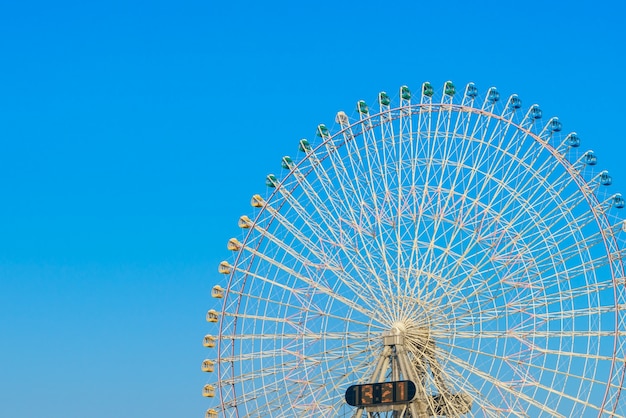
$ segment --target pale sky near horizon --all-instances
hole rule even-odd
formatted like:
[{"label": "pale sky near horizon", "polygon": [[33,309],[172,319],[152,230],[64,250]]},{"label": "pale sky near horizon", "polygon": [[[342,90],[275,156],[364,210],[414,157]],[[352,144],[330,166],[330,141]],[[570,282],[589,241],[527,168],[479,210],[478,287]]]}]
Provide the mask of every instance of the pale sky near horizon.
[{"label": "pale sky near horizon", "polygon": [[0,417],[30,418],[169,417],[202,417],[210,403],[200,395],[207,378],[199,369],[206,352],[201,343],[208,328],[203,315],[214,302],[209,297],[219,261],[227,256],[226,240],[239,232],[236,219],[250,211],[250,195],[265,191],[265,174],[279,170],[281,156],[296,152],[298,139],[313,136],[318,122],[331,124],[338,109],[350,112],[361,98],[373,103],[379,91],[395,92],[403,83],[417,90],[428,79],[439,90],[447,79],[461,86],[473,80],[482,92],[496,85],[505,97],[517,92],[526,105],[540,103],[545,117],[558,116],[567,131],[578,131],[585,147],[596,151],[599,166],[612,173],[614,190],[626,194],[623,94],[626,89],[626,6],[620,1],[481,2],[353,1],[286,2],[116,1],[98,2],[4,2],[0,7],[0,177],[4,179],[0,223]]}]

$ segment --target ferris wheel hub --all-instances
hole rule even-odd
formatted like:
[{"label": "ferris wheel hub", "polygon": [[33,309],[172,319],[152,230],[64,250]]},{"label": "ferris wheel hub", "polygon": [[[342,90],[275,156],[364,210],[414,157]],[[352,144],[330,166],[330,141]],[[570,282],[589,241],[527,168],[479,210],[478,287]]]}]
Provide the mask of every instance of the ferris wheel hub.
[{"label": "ferris wheel hub", "polygon": [[393,325],[391,329],[391,334],[396,335],[400,335],[404,336],[405,335],[407,330],[406,325],[403,321],[396,321]]}]

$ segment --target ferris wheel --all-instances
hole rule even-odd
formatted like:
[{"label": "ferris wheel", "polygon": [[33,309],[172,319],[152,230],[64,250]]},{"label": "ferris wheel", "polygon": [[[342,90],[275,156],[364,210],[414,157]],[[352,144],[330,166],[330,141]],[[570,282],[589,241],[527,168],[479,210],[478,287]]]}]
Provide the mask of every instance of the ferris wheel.
[{"label": "ferris wheel", "polygon": [[611,190],[611,175],[597,168],[595,152],[585,150],[577,133],[565,133],[558,118],[543,118],[539,105],[524,107],[516,94],[503,101],[494,87],[481,94],[472,82],[460,92],[448,81],[440,94],[427,81],[416,96],[404,85],[395,99],[381,91],[375,110],[360,100],[352,117],[339,111],[333,126],[318,125],[315,140],[300,139],[298,156],[282,158],[280,173],[267,175],[265,193],[252,196],[250,213],[239,217],[240,233],[226,243],[233,256],[219,265],[220,279],[211,292],[217,302],[207,314],[210,332],[204,340],[208,355],[201,368],[210,373],[202,394],[215,399],[206,417],[606,417],[626,416],[626,399],[621,393],[625,375],[626,294],[624,269],[626,224],[619,215],[625,198]]}]

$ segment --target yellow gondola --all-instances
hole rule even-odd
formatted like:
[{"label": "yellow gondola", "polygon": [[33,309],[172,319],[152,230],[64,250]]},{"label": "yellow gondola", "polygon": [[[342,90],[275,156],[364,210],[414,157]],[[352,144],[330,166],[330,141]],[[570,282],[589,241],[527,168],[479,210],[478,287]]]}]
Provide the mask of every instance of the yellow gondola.
[{"label": "yellow gondola", "polygon": [[212,309],[208,311],[206,317],[207,322],[214,323],[218,322],[219,316],[218,312],[213,309]]},{"label": "yellow gondola", "polygon": [[237,251],[241,249],[242,248],[242,244],[235,238],[231,238],[228,242],[227,247],[228,250],[233,251]]},{"label": "yellow gondola", "polygon": [[216,339],[214,336],[206,334],[203,340],[203,346],[209,348],[214,348],[216,344]]},{"label": "yellow gondola", "polygon": [[214,364],[216,364],[212,361],[207,359],[205,359],[202,364],[201,369],[204,372],[213,372],[214,370]]},{"label": "yellow gondola", "polygon": [[219,265],[218,268],[218,272],[221,274],[230,274],[232,270],[232,266],[226,261],[222,261]]},{"label": "yellow gondola", "polygon": [[258,208],[263,207],[263,206],[265,202],[263,198],[259,195],[257,194],[253,196],[251,200],[251,205],[254,207]]},{"label": "yellow gondola", "polygon": [[238,226],[241,228],[246,229],[250,228],[253,224],[253,223],[249,217],[245,215],[244,215],[239,218]]},{"label": "yellow gondola", "polygon": [[212,289],[212,297],[215,298],[221,299],[224,295],[224,289],[219,285],[215,285]]},{"label": "yellow gondola", "polygon": [[212,385],[208,384],[203,387],[203,389],[202,396],[211,398],[215,397],[215,387]]}]

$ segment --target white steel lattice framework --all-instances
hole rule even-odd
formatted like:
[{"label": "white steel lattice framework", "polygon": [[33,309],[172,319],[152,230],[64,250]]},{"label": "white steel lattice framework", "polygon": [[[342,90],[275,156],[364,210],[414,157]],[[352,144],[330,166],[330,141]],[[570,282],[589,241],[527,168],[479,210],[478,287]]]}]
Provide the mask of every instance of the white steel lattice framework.
[{"label": "white steel lattice framework", "polygon": [[[339,111],[334,128],[318,125],[316,141],[300,140],[298,158],[283,157],[281,175],[267,175],[268,193],[252,197],[253,215],[240,217],[241,236],[227,242],[234,257],[218,266],[223,278],[212,292],[222,303],[207,314],[212,332],[204,338],[209,351],[203,369],[212,373],[203,394],[220,400],[206,413],[208,417],[402,417],[435,415],[489,417],[559,417],[626,416],[626,400],[620,396],[624,378],[626,311],[624,267],[626,224],[619,216],[625,200],[611,189],[608,172],[597,170],[595,153],[582,150],[576,133],[563,134],[557,117],[545,121],[537,104],[524,109],[516,94],[503,101],[494,87],[481,98],[472,82],[461,93],[448,81],[438,102],[430,83],[424,83],[417,98],[403,85],[397,106],[381,91],[376,113],[360,100],[354,121]],[[395,380],[399,378],[414,380],[418,394],[411,403],[379,408],[354,408],[343,397],[349,385]],[[398,343],[383,342],[388,335],[397,335]]]}]

